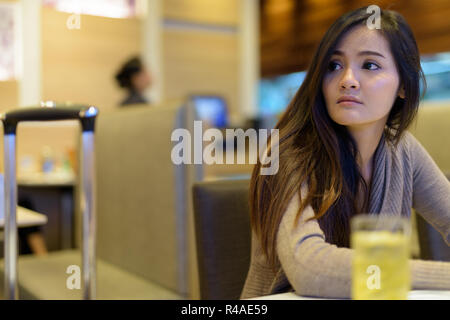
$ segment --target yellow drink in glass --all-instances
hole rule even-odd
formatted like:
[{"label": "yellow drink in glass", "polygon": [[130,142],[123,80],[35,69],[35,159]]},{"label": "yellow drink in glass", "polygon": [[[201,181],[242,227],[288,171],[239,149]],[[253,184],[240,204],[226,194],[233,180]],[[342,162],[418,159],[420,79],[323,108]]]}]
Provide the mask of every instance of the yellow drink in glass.
[{"label": "yellow drink in glass", "polygon": [[405,218],[391,216],[378,217],[374,215],[366,215],[362,216],[358,215],[359,222],[352,221],[351,245],[354,250],[354,255],[352,265],[352,298],[360,300],[370,300],[374,299],[389,300],[407,299],[410,286],[409,253],[410,254],[409,222]]}]

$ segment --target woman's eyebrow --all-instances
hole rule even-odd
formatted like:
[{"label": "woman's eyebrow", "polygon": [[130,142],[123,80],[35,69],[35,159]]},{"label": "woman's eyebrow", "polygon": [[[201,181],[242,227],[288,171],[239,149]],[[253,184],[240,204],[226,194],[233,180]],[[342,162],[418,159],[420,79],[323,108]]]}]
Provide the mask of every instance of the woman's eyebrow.
[{"label": "woman's eyebrow", "polygon": [[344,55],[344,53],[342,51],[338,50],[334,50],[332,54],[333,55],[345,56]]},{"label": "woman's eyebrow", "polygon": [[[386,57],[381,54],[381,53],[374,51],[368,50],[366,50],[358,52],[358,56],[369,55],[373,55],[378,56],[384,58]],[[333,55],[343,56],[345,55],[342,51],[338,50],[334,50],[333,53]]]},{"label": "woman's eyebrow", "polygon": [[384,56],[380,53],[375,51],[365,50],[367,51],[360,51],[358,54],[359,56],[364,55],[373,55],[378,56],[384,58],[386,57]]}]

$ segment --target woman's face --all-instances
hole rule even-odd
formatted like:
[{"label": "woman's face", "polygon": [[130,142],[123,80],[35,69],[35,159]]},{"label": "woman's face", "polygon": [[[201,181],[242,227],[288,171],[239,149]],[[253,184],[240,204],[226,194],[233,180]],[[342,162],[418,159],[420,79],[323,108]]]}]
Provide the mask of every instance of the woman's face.
[{"label": "woman's face", "polygon": [[[390,111],[396,98],[399,94],[399,78],[398,72],[388,42],[378,31],[370,29],[364,26],[360,26],[349,31],[338,44],[330,60],[328,68],[323,81],[322,88],[328,112],[332,120],[339,124],[352,128],[363,128],[374,125],[383,129]],[[403,93],[400,94],[403,99]]]},{"label": "woman's face", "polygon": [[144,67],[141,71],[132,76],[131,80],[133,88],[137,91],[141,93],[145,91],[145,89],[151,85],[152,81],[151,77],[147,70]]}]

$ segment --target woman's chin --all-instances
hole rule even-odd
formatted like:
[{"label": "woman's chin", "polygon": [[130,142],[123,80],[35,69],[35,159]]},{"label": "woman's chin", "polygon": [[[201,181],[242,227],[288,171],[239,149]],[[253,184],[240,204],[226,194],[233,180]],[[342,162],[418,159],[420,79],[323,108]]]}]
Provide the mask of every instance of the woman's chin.
[{"label": "woman's chin", "polygon": [[356,126],[364,124],[365,122],[360,119],[351,118],[347,117],[341,117],[337,118],[332,118],[334,122],[342,126]]}]

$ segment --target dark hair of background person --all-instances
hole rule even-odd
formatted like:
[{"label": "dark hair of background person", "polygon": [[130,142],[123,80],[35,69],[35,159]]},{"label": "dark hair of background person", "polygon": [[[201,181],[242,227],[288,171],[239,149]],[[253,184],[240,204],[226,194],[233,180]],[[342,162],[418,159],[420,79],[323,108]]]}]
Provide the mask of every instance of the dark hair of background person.
[{"label": "dark hair of background person", "polygon": [[[283,214],[290,200],[296,194],[300,195],[300,189],[303,183],[307,183],[308,191],[307,196],[300,200],[300,205],[296,219],[297,224],[301,213],[310,204],[318,222],[325,235],[326,241],[339,247],[349,247],[350,219],[353,215],[358,214],[356,194],[360,184],[365,192],[363,210],[367,209],[369,200],[368,189],[356,161],[357,145],[345,127],[337,124],[329,116],[322,91],[322,83],[332,54],[342,37],[354,27],[364,25],[372,14],[367,12],[367,7],[363,7],[342,16],[331,26],[322,39],[311,62],[304,81],[285,111],[275,128],[279,130],[279,172],[275,175],[260,175],[261,163],[256,164],[252,174],[250,188],[250,206],[252,227],[270,264],[276,266],[276,237]],[[413,33],[404,18],[398,13],[394,11],[381,10],[381,29],[378,30],[388,42],[399,73],[400,85],[404,87],[405,99],[397,97],[389,114],[384,134],[387,142],[396,145],[416,116],[420,98],[420,83],[422,79],[424,91],[426,86],[417,45]]]},{"label": "dark hair of background person", "polygon": [[151,84],[151,78],[145,66],[140,58],[136,56],[127,61],[116,75],[116,79],[120,87],[127,89],[127,97],[119,104],[122,106],[142,104],[148,104],[149,102],[144,94],[145,89]]},{"label": "dark hair of background person", "polygon": [[116,75],[116,79],[118,83],[121,88],[125,88],[133,91],[132,77],[143,70],[143,65],[141,59],[138,57],[133,57],[124,64]]}]

